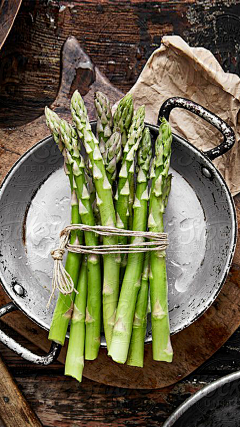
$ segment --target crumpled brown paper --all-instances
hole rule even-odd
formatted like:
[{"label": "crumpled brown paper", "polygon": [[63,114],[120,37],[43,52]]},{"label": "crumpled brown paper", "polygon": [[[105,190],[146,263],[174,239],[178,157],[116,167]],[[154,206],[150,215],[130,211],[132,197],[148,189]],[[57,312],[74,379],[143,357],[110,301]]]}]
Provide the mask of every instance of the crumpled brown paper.
[{"label": "crumpled brown paper", "polygon": [[[166,99],[173,96],[181,96],[197,102],[222,118],[235,130],[236,142],[233,148],[223,156],[213,161],[229,186],[231,193],[235,196],[240,190],[240,148],[239,144],[240,134],[238,114],[240,107],[240,78],[235,74],[225,73],[211,52],[203,48],[191,48],[180,36],[165,36],[162,40],[162,46],[152,53],[136,83],[130,91],[133,96],[135,108],[145,103],[146,109],[146,121],[153,124],[157,123],[159,108]],[[171,112],[170,121],[174,132],[184,137],[194,145],[204,151],[218,145],[222,139],[221,134],[202,119],[182,109],[176,108]]]}]

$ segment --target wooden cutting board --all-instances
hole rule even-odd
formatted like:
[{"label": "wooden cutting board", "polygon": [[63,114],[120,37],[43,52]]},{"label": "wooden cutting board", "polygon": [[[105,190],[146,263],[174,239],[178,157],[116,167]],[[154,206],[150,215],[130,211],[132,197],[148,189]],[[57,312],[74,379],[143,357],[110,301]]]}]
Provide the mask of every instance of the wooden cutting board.
[{"label": "wooden cutting board", "polygon": [[[174,359],[172,364],[155,362],[152,360],[151,345],[146,345],[145,354],[145,364],[143,369],[119,365],[108,358],[105,350],[101,348],[98,360],[86,363],[83,374],[89,379],[109,385],[120,387],[150,389],[165,387],[174,383],[185,377],[197,368],[218,350],[240,325],[240,244],[238,242],[232,266],[226,282],[219,296],[205,314],[189,327],[183,331],[173,336]],[[101,90],[108,95],[113,104],[124,95],[111,85],[109,81],[94,67],[89,58],[82,50],[74,37],[69,37],[66,42],[62,52],[62,77],[58,95],[52,106],[62,117],[69,118],[69,101],[74,90],[78,88],[84,97],[91,119],[94,119],[93,95],[96,90]],[[20,128],[0,130],[1,180],[16,160],[37,142],[49,134],[43,115],[34,121]],[[20,312],[15,312],[1,319],[6,323],[30,341],[34,342],[39,348],[47,351],[50,345],[47,336],[47,332],[40,328]],[[240,196],[235,196],[238,223],[240,227]],[[2,305],[9,301],[1,288],[0,291],[0,304]],[[64,363],[66,351],[66,345],[60,354],[59,361]]]}]

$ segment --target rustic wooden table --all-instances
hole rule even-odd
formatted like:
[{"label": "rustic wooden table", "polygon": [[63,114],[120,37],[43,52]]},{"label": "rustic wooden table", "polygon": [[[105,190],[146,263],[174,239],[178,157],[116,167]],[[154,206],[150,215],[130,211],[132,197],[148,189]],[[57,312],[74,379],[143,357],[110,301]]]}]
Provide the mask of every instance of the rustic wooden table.
[{"label": "rustic wooden table", "polygon": [[[23,0],[18,16],[4,46],[0,52],[0,127],[14,127],[31,121],[42,114],[45,104],[49,104],[55,99],[59,84],[60,70],[60,51],[66,38],[71,34],[75,36],[94,62],[116,87],[126,92],[136,80],[146,60],[154,49],[160,44],[161,36],[165,34],[179,34],[193,46],[205,46],[215,54],[225,70],[240,74],[238,54],[240,2],[236,0],[231,2],[203,0],[195,2],[182,0],[169,2],[161,1],[142,2],[137,0],[117,2],[117,6],[108,0],[98,1],[86,1]],[[189,377],[173,386],[159,390],[134,390],[105,386],[86,379],[80,384],[63,375],[63,366],[59,363],[43,368],[28,364],[0,344],[0,352],[15,378],[19,386],[37,414],[45,427],[60,426],[67,427],[88,426],[92,427],[105,425],[118,426],[159,426],[175,408],[189,396],[211,381],[240,368],[240,331],[239,329],[217,353]],[[40,350],[1,322],[1,326],[11,334],[20,342],[36,352]],[[0,427],[4,426],[0,420]]]}]

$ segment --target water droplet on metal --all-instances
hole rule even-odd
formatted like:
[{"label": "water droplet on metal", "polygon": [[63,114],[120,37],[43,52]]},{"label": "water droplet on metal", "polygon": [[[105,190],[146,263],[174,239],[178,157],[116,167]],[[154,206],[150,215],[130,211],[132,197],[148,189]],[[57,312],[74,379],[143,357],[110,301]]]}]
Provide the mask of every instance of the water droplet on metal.
[{"label": "water droplet on metal", "polygon": [[202,171],[203,175],[207,178],[211,178],[212,174],[211,173],[207,168],[203,167]]},{"label": "water droplet on metal", "polygon": [[15,284],[13,288],[15,293],[20,296],[23,296],[24,294],[24,290],[22,286],[18,284]]}]

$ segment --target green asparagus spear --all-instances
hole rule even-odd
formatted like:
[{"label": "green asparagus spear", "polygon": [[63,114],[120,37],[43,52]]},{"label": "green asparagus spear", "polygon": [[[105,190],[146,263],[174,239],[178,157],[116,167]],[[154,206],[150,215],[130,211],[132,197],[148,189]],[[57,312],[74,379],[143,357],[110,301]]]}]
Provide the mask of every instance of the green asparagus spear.
[{"label": "green asparagus spear", "polygon": [[[144,253],[134,253],[129,255],[126,270],[124,276],[117,308],[116,319],[113,331],[111,345],[108,353],[114,361],[121,363],[126,363],[131,338],[133,322],[138,292],[141,284],[141,278],[143,266]],[[137,184],[136,194],[134,204],[133,231],[146,231],[147,223],[148,193],[148,175],[151,158],[152,157],[151,140],[148,128],[144,132],[137,158],[138,167]],[[144,241],[144,238],[134,237],[131,240],[132,243],[140,243]]]},{"label": "green asparagus spear", "polygon": [[[85,356],[86,360],[94,360],[98,354],[100,343],[101,309],[101,278],[100,261],[99,256],[92,254],[89,255],[87,260],[88,276],[88,292],[86,312],[86,333]],[[76,131],[73,127],[64,120],[61,120],[60,125],[60,133],[62,141],[67,151],[67,155],[68,163],[73,174],[74,184],[76,188],[76,192],[79,202],[79,211],[82,223],[88,225],[95,225],[94,217],[90,200],[90,196],[86,184],[84,170],[84,161],[79,151],[79,144]],[[84,232],[86,246],[92,246],[97,245],[98,241],[96,234],[93,232]]]},{"label": "green asparagus spear", "polygon": [[51,133],[56,144],[57,144],[60,151],[61,152],[62,152],[64,147],[61,141],[60,135],[59,132],[60,120],[61,120],[57,114],[53,111],[47,107],[45,107],[45,113],[46,123],[51,132]]},{"label": "green asparagus spear", "polygon": [[104,161],[106,171],[108,179],[111,185],[112,185],[116,178],[117,172],[117,163],[121,160],[122,156],[121,134],[118,132],[114,132],[111,136],[100,148],[101,153]]},{"label": "green asparagus spear", "polygon": [[144,357],[144,348],[146,331],[147,321],[148,292],[149,288],[149,277],[148,279],[149,271],[149,257],[147,252],[145,256],[144,264],[140,288],[137,300],[135,313],[133,323],[133,327],[130,345],[127,362],[127,364],[132,366],[143,367]]},{"label": "green asparagus spear", "polygon": [[[131,126],[129,130],[127,142],[124,148],[124,152],[121,170],[120,169],[119,177],[118,186],[115,198],[116,199],[117,227],[123,229],[128,229],[129,209],[129,197],[130,193],[129,184],[130,176],[133,176],[134,170],[134,158],[141,140],[144,127],[145,110],[145,106],[141,106],[136,112],[133,117]],[[122,257],[122,263],[121,268],[123,274],[124,272],[127,258],[124,254]],[[128,239],[125,237],[119,237],[119,243],[126,244]]]},{"label": "green asparagus spear", "polygon": [[98,117],[97,122],[97,133],[99,142],[99,147],[104,161],[107,174],[110,184],[116,177],[116,166],[121,158],[121,135],[120,130],[113,132],[112,129],[113,125],[113,121],[110,102],[107,96],[99,91],[95,93],[95,105]]},{"label": "green asparagus spear", "polygon": [[82,375],[84,364],[84,356],[85,334],[85,315],[87,296],[87,259],[85,258],[82,263],[81,269],[78,282],[77,289],[78,293],[75,298],[74,307],[71,322],[70,334],[65,365],[65,374],[73,377],[80,382],[82,381]]},{"label": "green asparagus spear", "polygon": [[[129,129],[131,125],[134,112],[132,96],[131,94],[127,94],[124,98],[121,99],[116,110],[113,118],[114,126],[113,131],[119,131],[121,134],[121,142],[123,149],[125,146],[127,141]],[[134,195],[133,193],[134,187],[133,176],[133,172],[129,177],[129,205],[127,213],[128,213],[128,222],[131,221],[131,227],[128,229],[132,229],[132,207]],[[123,268],[122,269],[121,276],[123,275],[126,264],[126,256],[123,256],[122,259]],[[120,242],[124,244],[124,239]]]},{"label": "green asparagus spear", "polygon": [[[150,274],[149,272],[150,284],[151,314],[152,328],[152,339],[153,359],[159,361],[172,362],[173,353],[170,338],[170,334],[168,310],[168,293],[165,254],[161,252],[153,251],[150,258]],[[159,134],[155,144],[155,156],[152,167],[151,177],[153,178],[151,190],[148,226],[150,231],[155,232],[164,232],[163,221],[163,214],[166,206],[171,185],[171,177],[168,173],[169,169],[171,151],[172,135],[170,126],[167,121],[163,117],[159,129]]]},{"label": "green asparagus spear", "polygon": [[[49,334],[49,339],[64,345],[67,329],[72,313],[73,304],[75,296],[75,291],[70,295],[59,294],[54,312]],[[49,127],[55,141],[58,145],[61,152],[63,151],[63,145],[61,141],[59,128],[60,124],[60,119],[57,114],[46,107],[45,112],[47,126]],[[81,257],[79,254],[68,252],[65,267],[66,270],[70,275],[75,286],[77,285],[81,261]],[[73,187],[73,175],[67,168],[65,162],[65,171],[69,178],[70,182],[72,196],[71,209],[71,223],[80,223],[79,218],[78,205],[74,188]],[[71,232],[70,243],[75,244],[82,241],[82,233]]]},{"label": "green asparagus spear", "polygon": [[[87,111],[82,98],[78,91],[75,91],[71,100],[71,108],[72,116],[77,128],[78,133],[84,144],[86,151],[93,166],[93,175],[97,196],[97,201],[100,213],[102,225],[111,227],[116,226],[116,220],[111,186],[107,177],[103,159],[98,145],[98,141],[92,132],[87,113]],[[119,291],[119,279],[120,257],[114,254],[104,255],[104,272],[103,295],[103,319],[106,342],[109,349],[111,339]],[[103,244],[117,244],[118,240],[116,236],[110,236],[103,239]]]},{"label": "green asparagus spear", "polygon": [[97,119],[97,134],[100,145],[105,142],[110,138],[112,134],[113,120],[111,110],[111,106],[108,97],[98,90],[95,94],[95,105],[97,113],[98,118]]},{"label": "green asparagus spear", "polygon": [[[75,296],[75,292],[71,293],[73,294],[64,295],[60,292],[58,298],[55,308],[50,329],[48,339],[64,345],[66,335],[69,322],[71,318]],[[70,274],[76,289],[81,263],[81,255],[76,253],[68,252],[65,266],[66,271]],[[78,205],[74,190],[73,189],[71,207],[72,207],[71,216],[71,223],[73,224],[80,223],[79,218]],[[80,239],[76,236],[76,232],[72,232],[70,238],[70,244],[78,244]]]},{"label": "green asparagus spear", "polygon": [[117,163],[121,160],[122,148],[121,139],[121,135],[120,131],[112,132],[113,121],[112,117],[110,101],[102,92],[99,91],[95,93],[95,105],[98,117],[97,122],[97,130],[98,140],[100,141],[99,146],[104,162],[107,175],[109,181],[111,185],[116,178],[117,170]]},{"label": "green asparagus spear", "polygon": [[113,121],[114,125],[113,130],[114,132],[117,131],[121,133],[121,136],[122,146],[125,147],[127,140],[128,132],[131,124],[133,113],[133,105],[132,96],[131,94],[127,94],[124,98],[121,99],[115,112],[113,117]]},{"label": "green asparagus spear", "polygon": [[134,179],[134,175],[133,173],[129,175],[129,205],[128,209],[129,213],[129,217],[128,221],[129,225],[129,230],[132,230],[133,222],[133,208],[134,196],[135,190]]},{"label": "green asparagus spear", "polygon": [[[127,364],[132,366],[143,367],[144,357],[144,347],[146,331],[147,321],[148,296],[149,294],[149,253],[145,253],[144,264],[140,289],[137,300],[132,333],[129,351],[128,357]],[[146,137],[149,141],[147,147],[151,142],[151,138],[149,129],[145,127],[144,132],[143,141]]]},{"label": "green asparagus spear", "polygon": [[87,159],[85,162],[85,176],[86,184],[90,197],[90,202],[93,210],[95,222],[95,224],[100,224],[100,215],[98,206],[96,202],[96,192],[95,187],[93,182],[92,169],[89,164],[90,163]]}]

